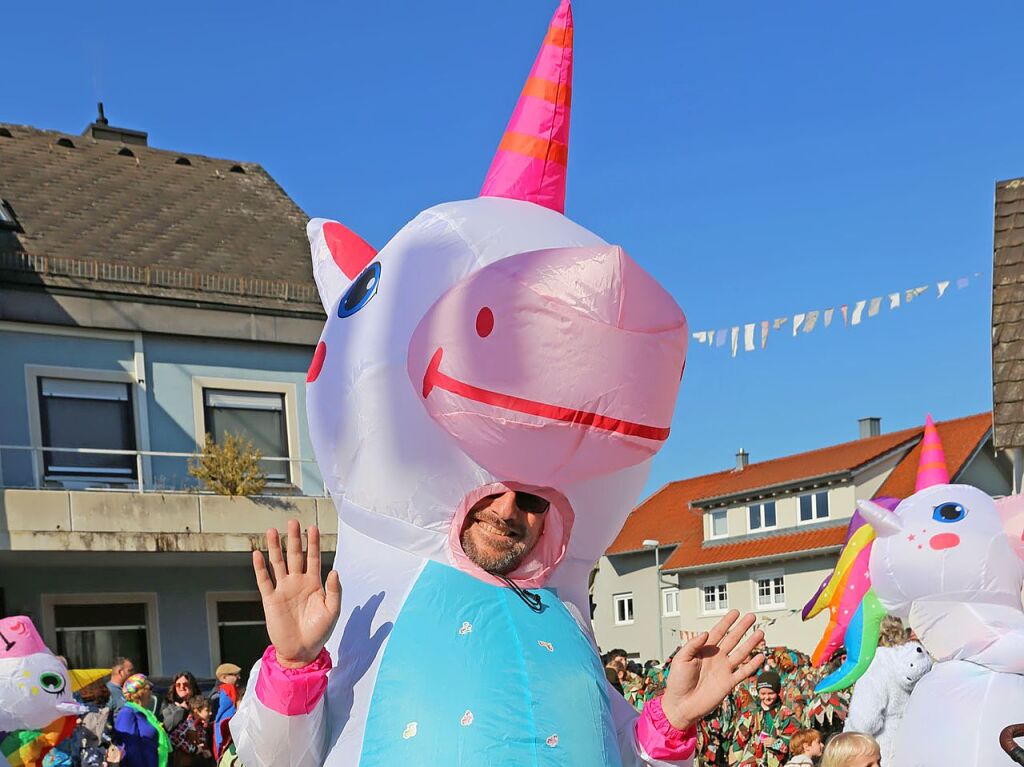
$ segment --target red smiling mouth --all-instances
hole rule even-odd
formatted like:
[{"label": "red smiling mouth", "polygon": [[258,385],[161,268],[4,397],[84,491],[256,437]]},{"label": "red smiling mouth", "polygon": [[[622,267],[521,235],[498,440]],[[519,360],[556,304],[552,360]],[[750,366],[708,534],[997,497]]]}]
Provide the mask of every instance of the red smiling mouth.
[{"label": "red smiling mouth", "polygon": [[439,346],[432,357],[424,374],[422,393],[425,400],[435,386],[461,397],[504,409],[602,430],[658,441],[666,440],[671,430],[667,427],[658,427],[617,419],[597,413],[562,407],[487,390],[458,380],[447,375],[439,369],[444,350]]}]

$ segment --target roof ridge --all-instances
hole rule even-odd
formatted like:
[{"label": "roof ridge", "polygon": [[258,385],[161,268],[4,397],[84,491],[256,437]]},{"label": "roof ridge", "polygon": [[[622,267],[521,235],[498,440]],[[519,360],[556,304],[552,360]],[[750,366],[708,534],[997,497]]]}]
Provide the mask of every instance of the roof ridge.
[{"label": "roof ridge", "polygon": [[[182,156],[229,164],[247,165],[268,172],[260,163],[251,161],[225,157],[219,157],[193,152],[158,147],[147,144],[123,144],[130,147],[133,152],[139,150],[160,153],[178,157]],[[96,139],[86,134],[78,133],[70,133],[53,129],[41,128],[30,125],[15,123],[0,122],[0,127],[7,128],[15,128],[36,134],[41,137],[53,136],[55,138],[66,138],[85,141],[89,145],[99,145],[108,144],[119,148],[123,143],[114,140]],[[16,134],[11,138],[19,138]]]}]

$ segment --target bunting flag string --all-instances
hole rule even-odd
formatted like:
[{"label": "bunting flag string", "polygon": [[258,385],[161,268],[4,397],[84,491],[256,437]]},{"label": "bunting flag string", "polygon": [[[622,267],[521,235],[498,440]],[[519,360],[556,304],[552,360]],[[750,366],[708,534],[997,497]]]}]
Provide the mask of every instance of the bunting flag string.
[{"label": "bunting flag string", "polygon": [[691,336],[698,345],[710,348],[720,348],[728,344],[732,357],[736,357],[740,351],[749,352],[766,349],[770,332],[781,332],[788,324],[792,336],[811,333],[821,324],[826,329],[832,325],[838,311],[844,327],[857,326],[867,319],[877,317],[885,307],[891,312],[910,305],[912,301],[927,294],[934,288],[936,300],[942,299],[952,285],[957,290],[965,289],[982,277],[981,272],[952,280],[942,280],[935,283],[886,293],[870,298],[820,309],[808,310],[769,320],[738,324],[730,327],[695,331]]}]

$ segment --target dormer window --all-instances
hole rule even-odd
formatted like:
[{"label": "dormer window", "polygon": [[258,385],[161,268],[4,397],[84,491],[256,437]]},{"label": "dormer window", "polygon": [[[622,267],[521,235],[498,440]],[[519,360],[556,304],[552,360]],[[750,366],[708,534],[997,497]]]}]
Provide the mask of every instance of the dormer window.
[{"label": "dormer window", "polygon": [[13,210],[10,205],[6,200],[0,199],[0,228],[16,230],[20,230],[20,226],[15,215]]},{"label": "dormer window", "polygon": [[709,538],[720,538],[728,536],[728,512],[725,508],[709,512],[708,516],[709,520]]},{"label": "dormer window", "polygon": [[774,501],[768,501],[760,504],[753,504],[748,507],[749,527],[749,531],[753,532],[762,530],[775,528],[777,526],[776,505]]},{"label": "dormer window", "polygon": [[819,491],[819,492],[802,495],[799,498],[799,521],[802,523],[811,522],[823,519],[829,518],[828,491]]}]

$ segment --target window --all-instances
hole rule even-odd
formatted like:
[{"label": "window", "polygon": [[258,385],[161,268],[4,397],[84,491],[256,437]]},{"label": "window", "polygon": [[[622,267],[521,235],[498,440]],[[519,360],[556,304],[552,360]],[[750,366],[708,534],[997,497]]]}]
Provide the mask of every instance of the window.
[{"label": "window", "polygon": [[785,592],[784,577],[782,573],[760,574],[754,578],[755,592],[755,601],[756,609],[760,610],[781,608],[785,606]]},{"label": "window", "polygon": [[750,505],[748,508],[749,516],[749,530],[752,531],[776,527],[776,509],[774,500],[763,503]]},{"label": "window", "polygon": [[[284,406],[284,394],[272,392],[227,390],[227,389],[203,389],[203,397],[206,432],[216,441],[226,433],[239,435],[248,440],[267,458],[279,457],[290,457]],[[261,467],[270,481],[289,482],[291,474],[288,462],[263,459]]]},{"label": "window", "polygon": [[709,516],[710,520],[710,538],[718,538],[727,536],[728,532],[728,528],[727,524],[728,514],[727,510],[723,509],[710,512]]},{"label": "window", "polygon": [[146,602],[102,603],[53,603],[53,623],[56,635],[56,652],[67,657],[69,668],[102,668],[111,666],[112,659],[119,656],[131,659],[137,671],[152,673]]},{"label": "window", "polygon": [[678,616],[680,613],[678,603],[678,588],[672,587],[662,589],[662,608],[664,616]]},{"label": "window", "polygon": [[20,226],[12,208],[6,200],[0,199],[0,228],[5,228],[9,229],[20,230]]},{"label": "window", "polygon": [[703,583],[700,588],[702,596],[702,614],[712,614],[724,612],[728,609],[728,600],[727,585],[725,581]]},{"label": "window", "polygon": [[[132,399],[129,384],[120,382],[90,381],[40,377],[38,381],[42,447],[57,447],[104,449],[132,451],[136,450]],[[136,476],[136,461],[133,455],[82,453],[43,451],[44,472],[47,477],[100,477],[129,480]]]},{"label": "window", "polygon": [[632,593],[614,595],[614,616],[616,625],[627,625],[634,623],[634,614],[633,597]]},{"label": "window", "polygon": [[237,664],[247,671],[259,659],[270,642],[266,629],[264,612],[261,601],[257,598],[250,600],[216,601],[216,620],[220,661]]},{"label": "window", "polygon": [[827,490],[803,495],[799,497],[799,518],[800,522],[809,522],[818,519],[828,518],[829,514],[828,494]]}]

